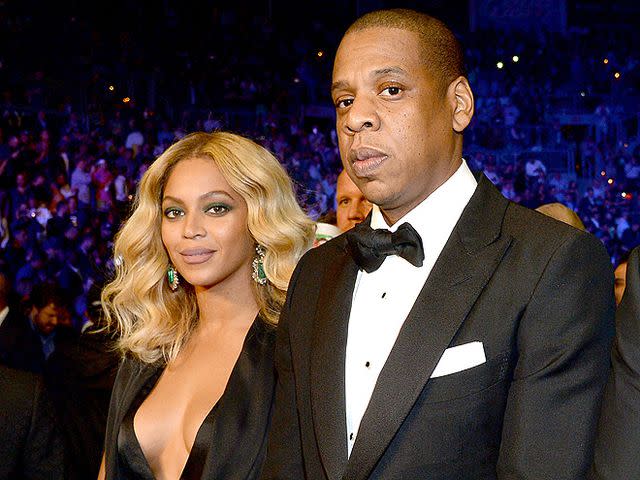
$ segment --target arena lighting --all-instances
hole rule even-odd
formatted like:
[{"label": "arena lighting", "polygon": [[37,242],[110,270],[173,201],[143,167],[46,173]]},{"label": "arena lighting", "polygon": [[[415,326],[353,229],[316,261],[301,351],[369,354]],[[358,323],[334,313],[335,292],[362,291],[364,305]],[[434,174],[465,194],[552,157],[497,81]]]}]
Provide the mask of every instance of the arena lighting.
[{"label": "arena lighting", "polygon": [[606,171],[602,170],[604,171],[601,171],[601,176],[606,176]]},{"label": "arena lighting", "polygon": [[300,79],[297,77],[296,76],[293,80],[293,82],[297,84],[298,83],[300,82]]},{"label": "arena lighting", "polygon": [[317,56],[320,58],[323,57],[324,53],[322,50],[320,50],[317,52]]},{"label": "arena lighting", "polygon": [[609,62],[608,58],[604,58],[603,62],[604,64],[608,64]]},{"label": "arena lighting", "polygon": [[583,90],[581,93],[580,91],[580,95],[583,97],[587,96],[586,95],[586,94]]},{"label": "arena lighting", "polygon": [[629,144],[627,143],[625,143],[623,144],[624,148],[628,148]]},{"label": "arena lighting", "polygon": [[115,89],[116,88],[112,85],[109,85],[108,88],[108,90],[113,92]]},{"label": "arena lighting", "polygon": [[503,62],[499,61],[496,65],[498,69],[502,69],[504,66]]},{"label": "arena lighting", "polygon": [[518,55],[514,55],[512,58],[512,60],[515,64],[516,63],[519,61],[519,57]]},{"label": "arena lighting", "polygon": [[607,182],[608,182],[609,185],[612,185],[614,183],[614,179],[613,178],[609,178]]},{"label": "arena lighting", "polygon": [[123,103],[129,103],[131,99],[129,98],[131,97],[125,97],[122,99]]},{"label": "arena lighting", "polygon": [[627,193],[626,192],[622,192],[621,195],[622,198],[626,198],[627,197]]},{"label": "arena lighting", "polygon": [[621,74],[618,72],[617,71],[614,75],[615,78],[618,79],[620,78]]}]

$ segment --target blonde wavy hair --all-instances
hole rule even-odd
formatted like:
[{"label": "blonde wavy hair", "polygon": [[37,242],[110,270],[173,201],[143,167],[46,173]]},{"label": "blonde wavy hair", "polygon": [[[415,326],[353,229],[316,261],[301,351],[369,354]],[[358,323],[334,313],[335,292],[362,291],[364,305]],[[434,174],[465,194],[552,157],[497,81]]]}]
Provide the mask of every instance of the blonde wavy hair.
[{"label": "blonde wavy hair", "polygon": [[304,214],[297,202],[290,178],[276,158],[264,148],[249,139],[228,132],[198,133],[188,135],[171,146],[149,167],[139,184],[131,216],[117,234],[114,247],[115,277],[102,291],[102,303],[107,326],[117,329],[119,335],[118,346],[123,354],[131,353],[143,362],[168,361],[174,359],[198,323],[198,308],[193,287],[185,282],[175,292],[170,290],[166,277],[169,258],[161,239],[162,201],[164,188],[174,166],[181,160],[194,157],[211,159],[220,170],[227,182],[246,201],[248,212],[248,228],[256,243],[262,245],[265,251],[264,268],[268,281],[263,287],[255,283],[254,294],[260,309],[260,317],[267,323],[275,325],[285,298],[290,277],[300,257],[310,248],[314,234],[314,222]]}]

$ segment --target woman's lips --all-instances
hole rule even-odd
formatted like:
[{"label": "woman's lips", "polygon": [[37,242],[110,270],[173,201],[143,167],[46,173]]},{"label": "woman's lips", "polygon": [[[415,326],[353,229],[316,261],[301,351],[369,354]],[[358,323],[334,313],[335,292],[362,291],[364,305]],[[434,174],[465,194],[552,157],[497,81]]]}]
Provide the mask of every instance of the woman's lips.
[{"label": "woman's lips", "polygon": [[198,248],[196,249],[187,249],[179,252],[184,262],[191,265],[204,263],[210,259],[214,255],[215,251],[210,249],[202,248]]}]

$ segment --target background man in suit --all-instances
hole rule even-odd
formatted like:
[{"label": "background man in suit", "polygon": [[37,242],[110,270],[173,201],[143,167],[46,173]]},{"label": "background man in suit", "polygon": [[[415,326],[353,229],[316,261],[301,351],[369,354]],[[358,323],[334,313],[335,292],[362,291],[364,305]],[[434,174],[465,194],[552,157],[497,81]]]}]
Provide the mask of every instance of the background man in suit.
[{"label": "background man in suit", "polygon": [[601,480],[611,480],[640,478],[640,247],[636,247],[630,254],[626,264],[626,287],[621,301],[616,312],[616,335],[612,352],[612,368],[603,399],[602,408],[595,449],[594,464],[590,478]]},{"label": "background man in suit", "polygon": [[52,480],[64,478],[64,469],[62,440],[57,429],[54,413],[43,388],[43,383],[41,378],[32,373],[16,370],[0,365],[0,438],[0,480],[21,479],[33,479]]},{"label": "background man in suit", "polygon": [[42,372],[43,360],[40,345],[36,340],[28,318],[21,314],[15,303],[11,301],[10,294],[11,290],[9,280],[4,273],[0,271],[0,363],[13,368],[35,372]]},{"label": "background man in suit", "polygon": [[399,479],[584,478],[591,462],[597,413],[608,370],[608,353],[613,331],[613,278],[609,257],[597,238],[506,200],[484,175],[473,176],[462,157],[462,133],[474,114],[473,94],[465,75],[460,44],[445,25],[430,16],[407,10],[386,10],[364,15],[347,30],[335,57],[332,89],[340,151],[346,172],[375,206],[366,221],[305,255],[293,275],[278,329],[276,365],[279,374],[275,411],[264,478],[309,479]]},{"label": "background man in suit", "polygon": [[343,233],[364,220],[371,210],[372,206],[348,175],[344,169],[337,177],[336,190],[336,225]]}]

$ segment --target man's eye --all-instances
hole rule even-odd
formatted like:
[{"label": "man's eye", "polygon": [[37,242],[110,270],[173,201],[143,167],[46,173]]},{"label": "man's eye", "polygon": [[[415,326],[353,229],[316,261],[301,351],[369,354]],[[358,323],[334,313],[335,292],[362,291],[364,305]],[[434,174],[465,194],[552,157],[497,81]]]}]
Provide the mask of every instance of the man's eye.
[{"label": "man's eye", "polygon": [[174,219],[181,215],[182,211],[176,208],[167,208],[164,212],[165,217],[170,219]]},{"label": "man's eye", "polygon": [[386,96],[395,96],[401,93],[402,89],[400,87],[394,86],[390,86],[382,90],[381,95]]},{"label": "man's eye", "polygon": [[345,108],[353,104],[353,99],[349,98],[346,99],[338,100],[335,105],[337,109],[338,108]]}]

